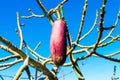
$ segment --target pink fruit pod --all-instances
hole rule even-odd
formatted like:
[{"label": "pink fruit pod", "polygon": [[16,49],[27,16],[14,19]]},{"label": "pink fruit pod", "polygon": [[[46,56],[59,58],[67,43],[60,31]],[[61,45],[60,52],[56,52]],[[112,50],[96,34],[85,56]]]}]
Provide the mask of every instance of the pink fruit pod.
[{"label": "pink fruit pod", "polygon": [[66,39],[66,31],[67,29],[65,21],[64,21],[61,19],[57,20],[52,24],[52,29],[50,41],[50,51],[52,59],[55,65],[59,66],[63,64],[64,64],[64,63],[66,59],[66,46],[67,48],[66,44],[67,46]]}]

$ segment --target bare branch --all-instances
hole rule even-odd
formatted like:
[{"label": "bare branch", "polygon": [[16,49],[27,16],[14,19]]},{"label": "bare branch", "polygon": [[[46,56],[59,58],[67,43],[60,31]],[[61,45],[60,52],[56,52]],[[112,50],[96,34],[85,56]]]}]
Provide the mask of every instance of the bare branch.
[{"label": "bare branch", "polygon": [[68,66],[72,66],[72,63],[70,62],[68,63],[63,64],[63,66],[67,67]]},{"label": "bare branch", "polygon": [[27,19],[35,17],[38,18],[44,18],[46,16],[42,15],[36,15],[29,7],[28,12],[32,15],[28,16],[23,16],[21,17]]},{"label": "bare branch", "polygon": [[20,13],[16,12],[17,16],[17,23],[19,32],[20,42],[20,51],[23,47],[23,36],[22,31],[20,25],[20,21],[19,14]]},{"label": "bare branch", "polygon": [[[104,55],[102,56],[109,57],[111,58],[111,57],[119,54],[120,52],[120,51],[115,51],[117,52],[106,54],[108,55]],[[99,56],[95,54],[91,55],[94,56],[99,57]]]},{"label": "bare branch", "polygon": [[[78,44],[79,42],[80,37],[82,32],[82,28],[84,23],[85,16],[87,7],[87,0],[85,0],[84,6],[83,10],[82,17],[79,30],[78,33],[76,40],[76,42],[74,43]],[[74,45],[74,46],[70,48],[67,52],[67,56],[68,55],[75,49],[76,45]],[[69,40],[69,42],[70,42],[70,41]]]},{"label": "bare branch", "polygon": [[69,47],[71,48],[72,46],[72,41],[71,36],[68,30],[68,26],[67,28],[67,32],[66,32],[68,40]]},{"label": "bare branch", "polygon": [[86,50],[86,54],[87,53],[85,56],[78,58],[77,58],[75,62],[80,61],[78,60],[83,60],[91,56],[92,56],[91,53]]},{"label": "bare branch", "polygon": [[93,25],[91,29],[83,36],[78,40],[80,41],[89,35],[93,30],[95,26],[98,19],[98,11],[96,11],[96,17]]},{"label": "bare branch", "polygon": [[78,80],[85,80],[81,71],[77,63],[73,65],[73,69],[75,72],[78,78]]},{"label": "bare branch", "polygon": [[61,3],[60,2],[56,8],[57,9],[58,8],[66,2],[69,0],[63,0]]},{"label": "bare branch", "polygon": [[78,50],[74,50],[72,53],[72,54],[76,54],[84,52],[86,52],[87,49],[82,49]]},{"label": "bare branch", "polygon": [[83,76],[77,63],[77,61],[76,63],[74,57],[72,53],[70,53],[70,58],[72,65],[74,71],[79,80],[84,80]]},{"label": "bare branch", "polygon": [[115,41],[120,39],[120,36],[119,35],[115,37],[110,37],[113,38],[109,41],[105,43],[99,45],[98,47],[103,47],[108,45],[114,42],[115,42]]},{"label": "bare branch", "polygon": [[[39,62],[34,60],[31,58],[29,58],[29,65],[31,65],[33,67],[38,69],[38,70],[43,72],[43,74],[47,75],[49,79],[54,80],[54,79],[57,80],[57,77],[51,73],[48,69]],[[8,41],[2,37],[0,35],[0,41],[7,45],[10,49],[14,51],[22,57],[24,61],[26,59],[27,55],[19,49],[12,44]]]},{"label": "bare branch", "polygon": [[86,13],[87,7],[88,3],[87,5],[88,1],[86,0],[85,1],[84,6],[82,14],[82,18],[80,23],[80,27],[78,33],[76,41],[76,43],[78,43],[81,36],[83,26]]},{"label": "bare branch", "polygon": [[41,44],[41,42],[39,42],[35,48],[34,51],[36,51],[39,47]]},{"label": "bare branch", "polygon": [[46,58],[40,55],[36,52],[33,50],[26,44],[27,49],[31,52],[30,53],[38,59],[38,58],[43,60],[47,59]]},{"label": "bare branch", "polygon": [[114,25],[109,27],[105,27],[102,29],[106,30],[110,30],[116,27],[114,26],[116,25]]},{"label": "bare branch", "polygon": [[119,19],[119,13],[118,11],[118,16],[113,26],[115,27],[111,29],[111,30],[105,38],[100,41],[100,45],[102,43],[107,39],[108,39],[115,29],[118,23]]},{"label": "bare branch", "polygon": [[115,52],[111,54],[105,55],[107,57],[111,57],[115,55],[120,54],[120,51],[116,51],[118,52]]},{"label": "bare branch", "polygon": [[0,62],[8,61],[9,60],[15,58],[20,58],[20,56],[18,55],[11,55],[13,56],[8,56],[4,58],[0,58]]},{"label": "bare branch", "polygon": [[47,59],[42,62],[43,65],[45,65],[49,62],[52,62],[52,59],[50,58]]},{"label": "bare branch", "polygon": [[[0,70],[6,69],[10,67],[19,62],[24,61],[21,59],[17,59],[19,60],[16,60],[12,62],[1,64],[0,65]],[[1,69],[1,67],[2,67],[2,68]]]},{"label": "bare branch", "polygon": [[25,70],[28,76],[29,80],[33,80],[33,78],[31,74],[28,66],[26,66]]},{"label": "bare branch", "polygon": [[[89,57],[94,56],[106,59],[107,60],[113,61],[116,62],[120,62],[120,59],[114,58],[111,57],[114,56],[118,54],[120,54],[120,51],[117,51],[113,53],[107,54],[109,55],[103,55],[96,52],[97,48],[99,48],[107,46],[112,43],[118,40],[120,40],[120,35],[116,36],[112,36],[112,34],[116,27],[120,18],[120,11],[119,11],[115,22],[112,26],[108,27],[105,27],[103,26],[104,22],[105,12],[105,8],[107,0],[103,0],[102,6],[100,10],[100,18],[98,35],[97,39],[95,43],[89,46],[84,46],[80,44],[79,43],[79,42],[87,37],[94,29],[96,25],[98,18],[98,11],[96,11],[96,16],[94,22],[92,26],[89,31],[82,36],[82,34],[81,36],[83,30],[85,19],[88,2],[88,0],[85,0],[83,10],[79,28],[77,36],[75,41],[73,42],[70,34],[68,28],[66,33],[68,40],[67,52],[67,56],[69,56],[70,60],[71,61],[62,65],[62,66],[66,67],[67,66],[72,66],[73,69],[75,73],[79,80],[85,80],[83,75],[78,64],[78,61],[83,60]],[[34,79],[37,79],[38,75],[37,76],[37,71],[40,71],[46,77],[43,77],[47,80],[58,80],[57,76],[58,68],[57,66],[53,67],[53,69],[51,72],[46,66],[47,64],[51,64],[54,65],[53,61],[52,61],[51,57],[46,58],[42,56],[38,53],[36,51],[39,47],[41,43],[40,41],[33,50],[24,40],[21,28],[20,19],[19,13],[17,11],[17,22],[18,30],[17,30],[19,38],[20,38],[20,47],[18,48],[9,41],[4,38],[1,35],[0,38],[0,42],[4,45],[0,44],[0,48],[12,54],[12,56],[8,56],[0,59],[0,62],[4,62],[11,59],[16,58],[16,60],[15,61],[2,64],[0,64],[0,70],[4,70],[22,61],[24,61],[24,63],[19,69],[15,77],[14,76],[14,80],[18,80],[20,77],[23,71],[26,70],[29,80],[33,80],[33,78],[30,72],[28,65],[33,66],[31,67],[36,68],[36,78]],[[52,25],[54,21],[53,19],[52,19],[54,15],[53,13],[55,13],[58,15],[56,19],[60,18],[62,14],[62,18],[64,21],[64,15],[62,11],[62,5],[69,0],[63,0],[54,8],[49,11],[47,11],[43,4],[42,5],[41,0],[36,0],[37,3],[44,13],[44,15],[36,15],[31,9],[27,9],[30,14],[30,16],[22,16],[22,18],[26,18],[26,19],[34,17],[39,18],[47,17],[51,24]],[[37,60],[31,59],[33,58],[28,57],[28,55],[23,52],[22,49],[25,44],[26,49],[30,50],[29,51]],[[103,35],[103,31],[107,31],[105,30],[110,30],[108,34],[102,40]],[[81,53],[86,53],[86,54],[80,57],[80,56],[77,58],[73,55],[78,54],[83,54]],[[39,59],[41,60],[39,62],[38,58]],[[109,40],[109,41],[106,40],[110,39]],[[114,79],[114,76],[113,77]]]},{"label": "bare branch", "polygon": [[98,37],[92,52],[90,53],[94,53],[96,50],[98,46],[100,41],[103,34],[104,27],[103,26],[104,20],[105,10],[105,6],[107,1],[105,0],[103,0],[103,3],[101,8],[100,19],[100,23],[99,30]]},{"label": "bare branch", "polygon": [[116,62],[120,62],[120,60],[118,59],[113,58],[102,55],[97,53],[94,53],[92,54],[102,58],[112,61]]},{"label": "bare branch", "polygon": [[[68,1],[69,0],[63,0],[62,2],[58,4],[55,8],[52,9],[48,12],[50,16],[52,14],[57,10],[58,10],[58,8],[62,9],[62,5]],[[62,19],[63,17],[63,12],[61,12],[62,14]],[[61,9],[60,11],[62,11]]]},{"label": "bare branch", "polygon": [[[6,46],[2,45],[0,45],[0,48],[8,52],[9,52],[14,55],[19,55],[19,54]],[[1,36],[0,35],[0,37],[1,37]]]},{"label": "bare branch", "polygon": [[58,66],[55,65],[52,70],[53,74],[55,74],[55,76],[58,72]]},{"label": "bare branch", "polygon": [[24,63],[20,68],[16,74],[13,80],[18,80],[20,77],[22,73],[28,65],[29,61],[29,57],[27,57],[24,62]]},{"label": "bare branch", "polygon": [[40,0],[36,0],[38,4],[43,11],[46,17],[47,17],[51,24],[53,23],[53,21],[51,15],[49,15],[49,14],[43,5]]},{"label": "bare branch", "polygon": [[5,70],[11,67],[12,66],[8,66],[0,68],[0,70]]}]

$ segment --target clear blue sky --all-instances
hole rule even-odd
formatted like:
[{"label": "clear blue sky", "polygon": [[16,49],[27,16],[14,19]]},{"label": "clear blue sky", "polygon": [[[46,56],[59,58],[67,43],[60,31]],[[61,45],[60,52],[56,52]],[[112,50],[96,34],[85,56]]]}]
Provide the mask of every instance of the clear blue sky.
[{"label": "clear blue sky", "polygon": [[[14,44],[19,47],[19,39],[17,35],[16,34],[15,30],[17,27],[16,17],[16,13],[17,11],[19,12],[21,16],[28,15],[29,15],[28,11],[26,10],[29,8],[35,13],[40,15],[43,14],[42,10],[41,10],[36,2],[36,0],[2,0],[0,3],[0,36],[2,36],[9,40]],[[39,53],[43,56],[48,57],[50,53],[49,48],[49,42],[51,30],[51,26],[47,18],[34,18],[30,19],[21,19],[21,21],[20,22],[26,24],[24,25],[26,26],[22,27],[24,39],[29,45],[33,49],[40,40],[42,43],[41,47],[36,51]],[[120,69],[120,67],[119,69],[120,64],[106,60],[101,58],[92,57],[83,61],[79,61],[79,66],[80,64],[81,70],[86,80],[110,80],[113,72],[113,68],[115,64],[117,67],[117,76],[120,77],[120,72],[119,74]],[[85,0],[69,0],[68,2],[63,5],[65,17],[69,30],[74,41],[76,39],[77,33],[79,28],[81,17],[84,1]],[[102,0],[88,0],[88,6],[85,21],[84,29],[83,33],[85,33],[89,30],[93,23],[95,18],[96,12],[96,10],[98,10],[100,15],[100,8],[102,4]],[[108,0],[108,1],[106,5],[106,12],[104,26],[109,27],[107,26],[111,26],[115,22],[118,11],[120,8],[120,1],[118,0]],[[120,50],[120,42],[117,42],[112,45],[114,46],[110,46],[105,49],[106,48],[104,48],[98,51],[101,53],[104,54],[110,53],[115,51]],[[52,8],[53,8],[63,0],[41,0],[48,11],[49,10]],[[97,34],[96,31],[97,26],[92,34],[87,38],[83,41],[82,40],[81,44],[88,45],[92,44]],[[16,72],[20,65],[21,64],[18,64],[13,67],[4,71],[0,71],[0,74],[7,74],[12,76],[15,75]],[[64,68],[60,68],[60,74],[57,75],[60,76],[61,76],[68,73],[72,71],[72,68],[70,67],[66,67]],[[73,71],[72,73],[65,76],[64,77],[65,80],[77,80],[77,79]],[[0,49],[0,58],[9,55],[9,53],[7,53],[4,51]],[[120,34],[120,22],[117,27],[117,29],[114,35],[119,34]],[[5,80],[11,80],[13,79],[5,78]],[[82,66],[82,63],[85,62],[85,65]],[[32,70],[32,73],[34,73],[34,70]],[[63,80],[63,78],[58,79],[61,80]],[[77,57],[79,56],[81,55],[77,55]],[[24,73],[23,76],[25,76]]]}]

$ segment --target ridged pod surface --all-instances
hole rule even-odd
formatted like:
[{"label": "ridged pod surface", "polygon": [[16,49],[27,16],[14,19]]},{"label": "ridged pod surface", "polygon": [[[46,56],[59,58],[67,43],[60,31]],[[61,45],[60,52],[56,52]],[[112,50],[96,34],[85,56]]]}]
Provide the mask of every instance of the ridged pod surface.
[{"label": "ridged pod surface", "polygon": [[66,25],[65,21],[64,21],[61,19],[58,20],[56,20],[52,25],[52,30],[50,40],[50,50],[52,59],[54,63],[54,64],[59,66],[63,64],[64,64],[64,63],[66,59],[66,28],[67,30]]}]

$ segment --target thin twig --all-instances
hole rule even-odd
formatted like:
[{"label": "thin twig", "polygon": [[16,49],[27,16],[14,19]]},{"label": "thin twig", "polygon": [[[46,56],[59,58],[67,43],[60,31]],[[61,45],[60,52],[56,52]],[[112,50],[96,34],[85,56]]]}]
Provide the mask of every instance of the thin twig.
[{"label": "thin twig", "polygon": [[93,30],[95,26],[98,19],[98,11],[96,11],[96,17],[94,23],[92,27],[86,34],[82,36],[79,40],[80,41],[90,34]]},{"label": "thin twig", "polygon": [[13,80],[18,80],[20,77],[22,73],[28,65],[29,61],[29,57],[27,57],[24,62],[24,64],[20,67]]},{"label": "thin twig", "polygon": [[34,51],[36,51],[39,47],[41,44],[41,42],[39,42],[35,48]]},{"label": "thin twig", "polygon": [[53,24],[53,21],[51,15],[50,16],[48,12],[43,5],[40,0],[36,0],[38,4],[43,11],[46,17],[47,17],[51,24]]},{"label": "thin twig", "polygon": [[[17,59],[19,60],[16,60],[12,62],[1,64],[0,65],[0,70],[9,68],[10,67],[16,64],[17,63],[22,62],[20,61],[24,61],[21,59]],[[4,68],[1,68],[2,67]]]},{"label": "thin twig", "polygon": [[0,62],[8,61],[9,60],[15,58],[20,58],[20,56],[18,55],[11,55],[13,56],[8,56],[4,58],[0,58]]},{"label": "thin twig", "polygon": [[68,1],[69,0],[63,0],[61,3],[60,2],[56,8],[58,8],[62,5]]},{"label": "thin twig", "polygon": [[52,61],[52,59],[50,58],[47,59],[42,62],[43,65],[46,65],[47,63]]},{"label": "thin twig", "polygon": [[68,63],[66,63],[61,66],[67,67],[68,66],[72,66],[72,63],[70,62]]},{"label": "thin twig", "polygon": [[105,43],[99,45],[98,47],[103,47],[108,45],[114,42],[115,42],[115,41],[120,39],[120,36],[119,35],[115,37],[110,37],[113,38],[109,41]]},{"label": "thin twig", "polygon": [[115,55],[120,54],[120,51],[116,51],[118,52],[115,52],[111,54],[105,55],[107,57],[111,57]]},{"label": "thin twig", "polygon": [[46,58],[40,55],[36,52],[33,50],[26,44],[27,49],[30,51],[30,54],[31,52],[34,57],[35,55],[38,60],[38,58],[42,60],[43,60],[47,59]]},{"label": "thin twig", "polygon": [[[68,30],[68,26],[67,29],[66,33],[67,37],[69,46],[68,44],[67,49],[67,53],[70,48],[71,50],[72,45],[72,41],[71,36]],[[69,55],[68,53],[67,55]]]},{"label": "thin twig", "polygon": [[75,62],[80,61],[78,60],[83,60],[91,56],[92,56],[91,53],[86,50],[86,53],[88,53],[84,56],[77,58]]},{"label": "thin twig", "polygon": [[78,50],[74,50],[72,53],[72,54],[76,54],[84,52],[86,52],[87,49],[82,49]]},{"label": "thin twig", "polygon": [[102,43],[107,39],[108,39],[115,29],[118,23],[119,19],[119,13],[118,11],[118,15],[114,25],[113,24],[114,28],[111,29],[111,30],[105,38],[100,41],[100,45]]},{"label": "thin twig", "polygon": [[88,1],[86,0],[85,1],[85,2],[82,14],[82,18],[80,23],[80,27],[78,33],[76,41],[76,43],[78,43],[81,36],[82,30],[84,23],[85,16],[86,14],[87,7],[88,3],[87,5]]},{"label": "thin twig", "polygon": [[28,16],[23,16],[21,17],[27,19],[35,17],[38,18],[44,18],[46,16],[42,15],[37,15],[34,13],[33,12],[29,7],[28,12],[32,15]]},{"label": "thin twig", "polygon": [[97,55],[99,57],[112,61],[116,62],[120,62],[120,60],[118,59],[113,58],[105,56],[95,52],[94,54],[93,52],[93,55]]},{"label": "thin twig", "polygon": [[20,42],[20,51],[23,47],[23,36],[22,31],[20,25],[20,23],[19,12],[16,12],[17,16],[17,24],[19,32]]},{"label": "thin twig", "polygon": [[11,67],[12,66],[8,66],[0,68],[0,72],[2,70],[5,70]]},{"label": "thin twig", "polygon": [[[60,3],[54,8],[49,11],[48,14],[51,15],[57,10],[58,10],[58,8],[62,9],[62,5],[68,1],[69,0],[64,0]],[[64,15],[62,11],[61,13],[62,13],[62,19],[64,19],[63,16]],[[63,10],[59,10],[61,11]]]},{"label": "thin twig", "polygon": [[[75,43],[78,44],[79,42],[79,40],[81,36],[83,26],[86,13],[87,6],[87,2],[89,1],[85,0],[84,6],[82,14],[82,18],[80,23],[80,27],[78,33]],[[75,49],[76,45],[75,45],[68,50],[70,51],[67,51],[67,55],[68,55]]]}]

